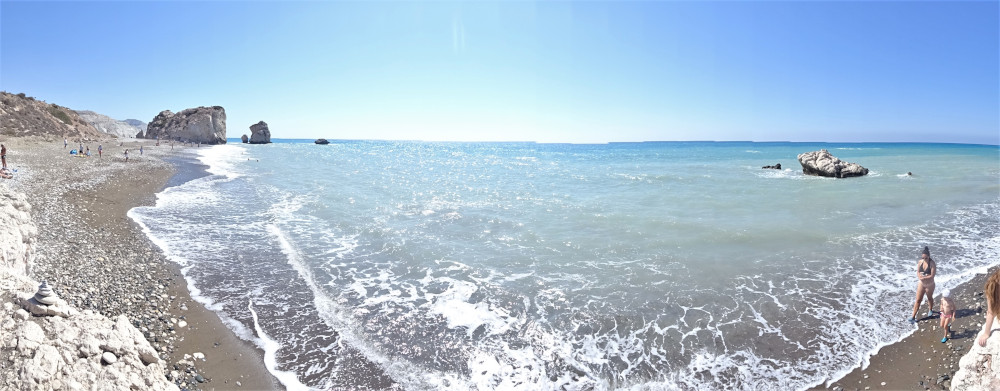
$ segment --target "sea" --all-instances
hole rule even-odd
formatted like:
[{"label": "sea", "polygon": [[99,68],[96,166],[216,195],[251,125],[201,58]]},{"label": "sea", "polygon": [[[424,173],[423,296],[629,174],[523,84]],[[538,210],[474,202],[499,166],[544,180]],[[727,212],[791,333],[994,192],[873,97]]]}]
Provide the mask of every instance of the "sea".
[{"label": "sea", "polygon": [[[917,259],[927,245],[938,266],[938,292],[951,288],[1000,263],[1000,146],[908,143],[662,142],[598,144],[484,143],[334,140],[327,146],[307,140],[283,140],[267,145],[246,145],[233,138],[229,144],[180,151],[182,178],[158,194],[154,206],[135,208],[128,214],[183,272],[194,298],[218,314],[237,335],[263,349],[266,368],[288,389],[520,390],[793,390],[825,385],[868,363],[870,355],[916,331],[908,321],[914,298]],[[870,169],[866,177],[835,179],[803,175],[796,155],[821,149]],[[780,163],[781,170],[761,168]]]}]

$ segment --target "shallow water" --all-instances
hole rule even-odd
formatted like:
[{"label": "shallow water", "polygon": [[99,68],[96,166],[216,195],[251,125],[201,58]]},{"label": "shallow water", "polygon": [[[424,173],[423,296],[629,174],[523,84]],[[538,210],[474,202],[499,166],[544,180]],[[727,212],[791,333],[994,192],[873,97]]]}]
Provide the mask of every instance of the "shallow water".
[{"label": "shallow water", "polygon": [[[940,267],[938,284],[949,289],[1000,260],[1000,150],[995,146],[932,144],[657,143],[578,145],[518,143],[442,143],[354,141],[323,146],[293,142],[264,145],[225,145],[193,151],[212,174],[160,192],[156,207],[136,208],[130,213],[184,270],[197,298],[210,304],[238,334],[268,348],[271,370],[290,388],[515,389],[800,389],[842,376],[875,349],[913,332],[908,317],[918,250],[928,244]],[[821,148],[872,170],[863,178],[834,179],[803,176],[795,155]],[[781,162],[783,170],[760,169]]]}]

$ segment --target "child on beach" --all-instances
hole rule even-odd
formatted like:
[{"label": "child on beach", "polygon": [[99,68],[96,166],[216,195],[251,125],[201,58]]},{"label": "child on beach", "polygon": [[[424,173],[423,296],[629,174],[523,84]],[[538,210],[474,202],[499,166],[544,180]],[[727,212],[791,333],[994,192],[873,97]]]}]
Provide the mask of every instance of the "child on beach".
[{"label": "child on beach", "polygon": [[994,319],[1000,312],[1000,269],[998,269],[988,278],[984,286],[984,295],[987,301],[987,310],[983,327],[977,339],[977,343],[981,346],[985,347],[987,340],[991,336]]},{"label": "child on beach", "polygon": [[955,318],[956,308],[955,304],[950,297],[950,291],[946,289],[942,292],[942,296],[940,300],[940,318],[939,325],[943,331],[943,337],[941,341],[943,343],[947,342],[951,333],[950,325],[952,324]]},{"label": "child on beach", "polygon": [[128,160],[128,151],[127,148],[124,152],[125,160],[126,163]]}]

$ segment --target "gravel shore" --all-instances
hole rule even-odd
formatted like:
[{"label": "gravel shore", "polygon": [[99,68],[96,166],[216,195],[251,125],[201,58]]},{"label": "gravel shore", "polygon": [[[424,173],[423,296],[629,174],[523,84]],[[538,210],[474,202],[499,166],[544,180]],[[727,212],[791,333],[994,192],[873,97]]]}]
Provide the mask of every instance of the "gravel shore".
[{"label": "gravel shore", "polygon": [[[3,182],[13,190],[25,193],[32,206],[32,217],[39,230],[35,264],[28,274],[35,279],[48,281],[61,297],[80,310],[90,309],[112,318],[124,314],[167,361],[167,378],[183,389],[281,389],[279,385],[264,367],[263,352],[248,342],[241,340],[222,324],[217,315],[191,299],[186,283],[177,265],[167,259],[126,214],[132,207],[155,204],[155,193],[161,191],[178,169],[168,161],[192,147],[160,145],[147,140],[87,144],[93,157],[72,157],[68,150],[78,148],[79,142],[64,149],[62,141],[48,143],[38,140],[6,139],[8,166],[16,171],[14,178]],[[97,155],[97,144],[103,144],[103,157]],[[130,154],[127,163],[123,155],[127,148]]]}]

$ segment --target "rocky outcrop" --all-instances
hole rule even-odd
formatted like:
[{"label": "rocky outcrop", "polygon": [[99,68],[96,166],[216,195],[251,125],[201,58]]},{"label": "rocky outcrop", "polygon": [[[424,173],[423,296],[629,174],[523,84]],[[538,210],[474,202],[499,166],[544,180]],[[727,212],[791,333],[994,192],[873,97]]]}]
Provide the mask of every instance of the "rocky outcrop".
[{"label": "rocky outcrop", "polygon": [[36,235],[30,216],[30,207],[22,196],[0,184],[0,251],[5,257],[0,266],[0,357],[3,361],[0,377],[0,390],[119,390],[136,389],[162,391],[179,389],[165,378],[165,364],[158,353],[124,315],[111,319],[89,310],[78,312],[57,296],[54,289],[45,284],[34,291],[38,283],[28,278],[22,269],[31,269],[33,250],[28,244],[33,243]]},{"label": "rocky outcrop", "polygon": [[315,140],[315,144],[326,145],[330,143],[328,140],[322,138]]},{"label": "rocky outcrop", "polygon": [[251,134],[249,141],[250,144],[262,144],[271,143],[271,134],[266,123],[263,121],[261,121],[256,124],[250,126]]},{"label": "rocky outcrop", "polygon": [[31,218],[31,206],[27,201],[23,194],[13,192],[5,186],[0,185],[0,267],[11,268],[14,272],[24,275],[29,274],[34,252],[33,248],[37,239],[37,229]]},{"label": "rocky outcrop", "polygon": [[107,116],[90,111],[75,111],[81,118],[99,131],[118,138],[128,138],[135,137],[137,132],[141,134],[145,132],[146,127],[146,123],[136,120],[126,120],[124,121],[116,120]]},{"label": "rocky outcrop", "polygon": [[248,137],[245,133],[241,138],[242,143],[248,143]]},{"label": "rocky outcrop", "polygon": [[762,169],[774,169],[781,170],[782,168],[780,163],[778,163],[772,166],[772,165],[763,166]]},{"label": "rocky outcrop", "polygon": [[1000,331],[1000,322],[995,318],[993,325],[992,334],[988,340],[985,347],[980,347],[977,342],[973,342],[970,351],[959,360],[959,368],[951,382],[951,391],[977,391],[1000,390]]},{"label": "rocky outcrop", "polygon": [[108,138],[107,134],[99,131],[86,121],[75,111],[55,104],[51,104],[27,96],[23,93],[13,94],[6,92],[0,92],[0,135],[22,137],[39,137],[51,141],[68,139],[74,142],[99,140]]},{"label": "rocky outcrop", "polygon": [[855,163],[850,163],[844,162],[830,154],[826,149],[817,151],[809,152],[798,155],[798,160],[803,168],[803,174],[827,177],[841,178],[854,177],[867,175],[869,170]]},{"label": "rocky outcrop", "polygon": [[176,140],[209,144],[226,144],[226,116],[224,108],[219,106],[186,109],[177,113],[166,110],[158,114],[148,125],[143,138],[149,139]]}]

